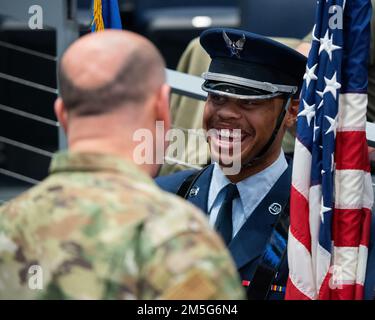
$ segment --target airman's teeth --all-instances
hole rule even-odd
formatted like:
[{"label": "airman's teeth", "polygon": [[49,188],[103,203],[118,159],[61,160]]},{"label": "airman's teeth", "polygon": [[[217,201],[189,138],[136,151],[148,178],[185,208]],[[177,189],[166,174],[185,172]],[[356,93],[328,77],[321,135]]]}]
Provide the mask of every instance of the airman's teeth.
[{"label": "airman's teeth", "polygon": [[231,134],[230,130],[228,129],[221,129],[219,134],[220,134],[221,137],[229,138]]},{"label": "airman's teeth", "polygon": [[232,132],[233,139],[240,139],[241,137],[241,132],[238,130]]},{"label": "airman's teeth", "polygon": [[217,135],[222,138],[229,138],[236,139],[240,139],[242,138],[242,134],[240,129],[236,129],[232,130],[228,129],[218,129],[217,131]]}]

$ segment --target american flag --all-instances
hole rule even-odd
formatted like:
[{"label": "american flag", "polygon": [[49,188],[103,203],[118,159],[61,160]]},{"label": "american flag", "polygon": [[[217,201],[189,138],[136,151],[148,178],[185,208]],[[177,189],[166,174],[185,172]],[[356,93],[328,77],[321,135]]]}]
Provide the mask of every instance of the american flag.
[{"label": "american flag", "polygon": [[365,130],[367,102],[367,63],[369,50],[370,36],[371,5],[370,0],[320,0],[317,4],[316,23],[314,27],[312,45],[308,60],[297,121],[297,135],[295,149],[293,174],[292,178],[290,223],[288,246],[289,277],[286,292],[286,299],[362,299],[367,257],[373,196]]}]

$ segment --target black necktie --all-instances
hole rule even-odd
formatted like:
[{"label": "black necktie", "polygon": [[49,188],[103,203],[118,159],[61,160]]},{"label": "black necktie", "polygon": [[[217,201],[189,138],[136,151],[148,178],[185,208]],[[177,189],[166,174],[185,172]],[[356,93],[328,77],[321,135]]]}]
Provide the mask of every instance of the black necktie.
[{"label": "black necktie", "polygon": [[231,183],[225,187],[225,197],[217,216],[215,224],[215,228],[217,232],[221,235],[224,240],[224,242],[228,245],[232,239],[233,226],[232,225],[232,204],[234,199],[239,196],[238,190],[236,185]]}]

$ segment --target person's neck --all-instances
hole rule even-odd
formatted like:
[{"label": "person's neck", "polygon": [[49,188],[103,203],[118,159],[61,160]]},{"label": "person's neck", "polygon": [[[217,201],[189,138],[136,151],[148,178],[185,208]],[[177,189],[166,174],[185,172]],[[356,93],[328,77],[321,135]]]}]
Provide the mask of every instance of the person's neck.
[{"label": "person's neck", "polygon": [[114,155],[127,161],[131,160],[132,150],[129,150],[129,146],[125,145],[125,143],[120,141],[116,141],[115,139],[97,138],[92,138],[90,139],[84,139],[69,141],[69,149],[71,152],[94,153],[98,153]]},{"label": "person's neck", "polygon": [[254,161],[255,162],[250,165],[249,165],[242,167],[239,173],[235,175],[227,175],[227,178],[233,183],[237,183],[264,170],[276,162],[280,155],[281,151],[281,149],[278,153],[276,152],[269,155],[265,155],[259,159]]},{"label": "person's neck", "polygon": [[[68,131],[68,147],[71,152],[93,153],[97,153],[115,156],[133,164],[149,175],[153,177],[155,169],[152,165],[142,164],[137,164],[134,160],[134,151],[138,143],[139,142],[133,141],[133,135],[134,131],[130,128],[124,129],[124,126],[109,125],[104,122],[100,124],[86,126],[79,123],[71,125]],[[95,128],[94,132],[90,129]]]},{"label": "person's neck", "polygon": [[120,141],[117,139],[102,139],[99,138],[95,139],[79,140],[69,143],[69,151],[73,152],[86,153],[96,153],[100,154],[111,155],[124,160],[133,164],[141,170],[150,176],[155,176],[155,168],[151,165],[143,164],[139,164],[135,163],[134,158],[134,146],[130,144],[126,144],[124,141]]}]

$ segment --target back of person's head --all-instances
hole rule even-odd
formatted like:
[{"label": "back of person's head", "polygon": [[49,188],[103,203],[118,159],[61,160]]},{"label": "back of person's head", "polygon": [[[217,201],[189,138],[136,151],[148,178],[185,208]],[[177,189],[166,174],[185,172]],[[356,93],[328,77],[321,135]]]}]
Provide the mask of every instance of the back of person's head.
[{"label": "back of person's head", "polygon": [[139,35],[129,32],[111,30],[88,35],[79,39],[69,47],[63,56],[58,71],[59,88],[61,98],[67,112],[73,116],[92,116],[104,114],[111,112],[118,108],[126,106],[141,106],[160,89],[165,82],[165,64],[158,50],[147,40]]},{"label": "back of person's head", "polygon": [[[170,88],[166,83],[165,64],[161,55],[154,45],[143,37],[131,32],[110,30],[87,35],[79,39],[69,47],[61,59],[58,70],[60,96],[55,103],[56,116],[67,135],[68,146],[71,152],[97,152],[117,155],[130,160],[139,164],[134,155],[137,144],[134,137],[138,129],[144,129],[154,137],[156,136],[156,121],[162,121],[167,132],[170,126],[169,103]],[[155,175],[159,167],[151,159],[146,166],[143,162],[141,167],[150,174]],[[147,147],[152,154],[156,154],[156,150],[159,146],[155,139],[147,140]]]}]

